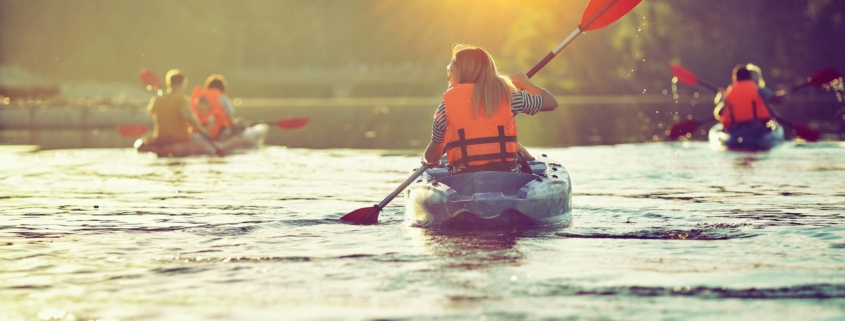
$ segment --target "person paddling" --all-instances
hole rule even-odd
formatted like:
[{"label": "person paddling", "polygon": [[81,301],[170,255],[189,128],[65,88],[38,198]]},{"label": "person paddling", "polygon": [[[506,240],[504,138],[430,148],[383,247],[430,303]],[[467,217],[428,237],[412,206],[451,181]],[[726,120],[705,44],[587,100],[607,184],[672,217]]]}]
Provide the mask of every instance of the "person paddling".
[{"label": "person paddling", "polygon": [[234,108],[230,100],[225,94],[227,83],[225,79],[222,75],[215,74],[208,77],[203,87],[196,87],[193,91],[191,101],[191,109],[199,121],[206,129],[211,137],[215,139],[223,139],[230,136],[236,131],[233,120]]},{"label": "person paddling", "polygon": [[190,109],[189,104],[185,91],[187,79],[178,69],[171,69],[166,75],[166,80],[167,92],[160,97],[153,97],[150,102],[148,108],[148,113],[152,117],[154,125],[153,134],[148,143],[161,145],[188,141],[199,138],[194,136],[191,132],[196,131],[204,134],[204,130],[194,117]]},{"label": "person paddling", "polygon": [[766,124],[772,117],[772,112],[768,104],[783,102],[786,94],[784,90],[775,92],[765,87],[760,68],[752,64],[736,66],[733,71],[733,84],[726,90],[722,91],[716,96],[717,105],[713,112],[716,119],[721,121],[725,129],[728,130],[735,126],[743,126],[748,124],[757,123]]},{"label": "person paddling", "polygon": [[447,79],[449,86],[443,96],[443,101],[437,108],[434,115],[431,140],[426,149],[423,160],[424,165],[432,166],[438,163],[445,152],[449,163],[450,174],[457,174],[482,171],[520,171],[520,166],[517,160],[518,154],[523,154],[526,158],[531,159],[530,154],[517,142],[517,128],[514,117],[519,114],[534,115],[541,111],[551,111],[557,108],[558,103],[555,97],[545,89],[533,84],[524,73],[517,73],[510,79],[499,74],[492,56],[482,48],[468,45],[457,45],[453,47],[451,61],[447,67]]}]

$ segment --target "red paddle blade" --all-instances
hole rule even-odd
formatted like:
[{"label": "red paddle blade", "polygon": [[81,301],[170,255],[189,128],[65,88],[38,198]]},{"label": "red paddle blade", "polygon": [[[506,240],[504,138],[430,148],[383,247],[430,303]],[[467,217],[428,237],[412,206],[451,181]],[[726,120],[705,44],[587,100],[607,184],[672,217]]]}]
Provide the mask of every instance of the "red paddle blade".
[{"label": "red paddle blade", "polygon": [[833,68],[828,68],[814,74],[807,79],[808,83],[814,86],[821,86],[829,83],[837,79],[841,78],[841,75],[837,69]]},{"label": "red paddle blade", "polygon": [[277,127],[288,130],[300,128],[304,126],[308,123],[310,119],[306,117],[300,117],[296,118],[292,118],[282,119],[275,122],[274,123]]},{"label": "red paddle blade", "polygon": [[142,136],[149,130],[148,126],[144,125],[117,125],[116,130],[118,134],[124,137],[135,138]]},{"label": "red paddle blade", "polygon": [[676,139],[686,135],[695,131],[700,125],[697,121],[693,120],[686,120],[672,125],[669,130],[669,137],[672,139]]},{"label": "red paddle blade", "polygon": [[602,28],[616,21],[629,12],[641,2],[641,0],[592,0],[587,6],[581,20],[579,27],[582,31],[595,30]]},{"label": "red paddle blade", "polygon": [[689,70],[677,64],[671,64],[671,69],[674,77],[676,77],[679,82],[686,85],[694,86],[698,84],[698,79],[696,74]]},{"label": "red paddle blade", "polygon": [[141,71],[139,76],[143,84],[151,88],[149,89],[154,89],[161,88],[161,83],[158,76],[150,69],[145,68],[141,70]]},{"label": "red paddle blade", "polygon": [[378,207],[374,206],[373,207],[361,208],[347,214],[340,218],[341,220],[360,224],[373,224],[377,223],[380,210]]},{"label": "red paddle blade", "polygon": [[806,125],[802,124],[796,124],[793,128],[794,133],[799,137],[809,142],[815,142],[819,141],[820,137],[821,136],[819,132],[813,129]]}]

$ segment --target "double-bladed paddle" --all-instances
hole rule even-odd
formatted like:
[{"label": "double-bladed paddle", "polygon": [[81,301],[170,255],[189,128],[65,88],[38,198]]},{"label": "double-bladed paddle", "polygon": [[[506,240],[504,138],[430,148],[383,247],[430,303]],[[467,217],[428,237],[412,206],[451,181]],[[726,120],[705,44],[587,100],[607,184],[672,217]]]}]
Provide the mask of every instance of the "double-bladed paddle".
[{"label": "double-bladed paddle", "polygon": [[[541,69],[578,36],[587,31],[600,29],[616,21],[633,9],[642,0],[593,0],[588,3],[578,27],[549,53],[526,74],[529,79]],[[341,220],[353,223],[362,224],[372,224],[377,223],[379,214],[383,208],[416,179],[422,175],[428,167],[422,166],[413,173],[398,187],[383,200],[379,204],[369,207],[358,209],[343,216]]]},{"label": "double-bladed paddle", "polygon": [[[811,86],[821,87],[841,77],[840,73],[834,68],[828,68],[818,72],[807,78],[806,82],[792,87],[792,92]],[[691,71],[676,64],[671,64],[673,75],[677,81],[683,84],[694,86],[698,85],[706,88],[714,92],[719,92],[716,87],[698,79],[697,75]],[[715,124],[719,120],[713,119],[702,121],[690,119],[672,125],[669,130],[669,138],[676,139],[694,131],[699,127]],[[776,115],[771,115],[780,123],[791,128],[797,136],[807,141],[814,142],[820,140],[820,133],[806,125],[802,124],[794,124]]]}]

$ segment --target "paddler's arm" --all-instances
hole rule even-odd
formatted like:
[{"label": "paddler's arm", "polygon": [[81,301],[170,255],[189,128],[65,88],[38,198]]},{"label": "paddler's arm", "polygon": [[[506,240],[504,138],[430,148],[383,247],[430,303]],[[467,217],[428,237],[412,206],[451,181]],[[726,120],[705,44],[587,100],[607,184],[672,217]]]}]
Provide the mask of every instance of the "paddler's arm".
[{"label": "paddler's arm", "polygon": [[156,101],[156,97],[152,97],[148,105],[147,109],[148,115],[153,116],[154,112],[156,111],[155,105]]},{"label": "paddler's arm", "polygon": [[434,165],[439,164],[441,158],[443,154],[443,150],[445,143],[439,143],[431,141],[428,145],[425,151],[424,156],[424,161],[429,165]]},{"label": "paddler's arm", "polygon": [[783,90],[778,90],[780,91],[775,91],[771,97],[770,97],[768,102],[775,104],[779,104],[785,102],[785,101],[787,97],[787,91]]},{"label": "paddler's arm", "polygon": [[539,111],[550,111],[555,110],[558,106],[558,100],[547,90],[532,83],[525,73],[519,72],[512,77],[512,82],[517,89],[526,91],[534,95],[540,95],[543,99],[543,103]]},{"label": "paddler's arm", "polygon": [[203,126],[200,125],[196,119],[191,111],[187,108],[180,108],[180,113],[183,118],[190,124],[194,131],[206,137],[210,138],[210,136]]}]

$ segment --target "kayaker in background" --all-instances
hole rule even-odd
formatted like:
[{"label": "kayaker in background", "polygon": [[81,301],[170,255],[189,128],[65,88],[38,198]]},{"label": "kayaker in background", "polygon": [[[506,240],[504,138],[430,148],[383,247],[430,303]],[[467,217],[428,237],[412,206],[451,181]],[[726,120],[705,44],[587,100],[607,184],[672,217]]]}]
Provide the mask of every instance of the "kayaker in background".
[{"label": "kayaker in background", "polygon": [[187,141],[196,139],[192,133],[195,130],[203,133],[202,128],[195,118],[190,109],[190,105],[185,91],[187,79],[178,69],[171,69],[166,75],[166,82],[167,92],[160,97],[153,97],[148,107],[148,113],[152,117],[154,125],[154,131],[149,143],[154,144],[167,144]]},{"label": "kayaker in background", "polygon": [[217,139],[224,139],[237,132],[233,122],[234,108],[232,102],[225,94],[227,83],[222,75],[215,74],[208,77],[203,87],[196,87],[191,96],[191,109],[199,121],[204,127],[212,138]]},{"label": "kayaker in background", "polygon": [[541,111],[550,111],[556,109],[558,105],[557,99],[546,90],[533,84],[524,73],[517,73],[510,79],[499,74],[491,56],[483,48],[465,45],[457,45],[453,48],[451,61],[447,67],[447,79],[449,86],[443,97],[443,101],[435,111],[432,132],[431,142],[426,149],[423,161],[426,166],[432,166],[439,163],[441,157],[445,152],[448,160],[450,173],[455,174],[482,171],[521,171],[517,158],[520,153],[527,159],[533,159],[517,141],[517,128],[514,117],[520,113],[533,115]]},{"label": "kayaker in background", "polygon": [[[786,92],[781,90],[776,92],[766,88],[761,69],[753,64],[735,66],[733,73],[733,84],[725,90],[720,90],[715,99],[716,105],[714,116],[721,121],[725,129],[730,129],[733,124],[745,123],[757,120],[764,124],[771,119],[772,112],[768,105],[775,103],[780,103],[785,100]],[[732,103],[727,102],[733,96]]]},{"label": "kayaker in background", "polygon": [[751,74],[752,80],[757,83],[759,89],[761,97],[768,103],[781,103],[785,101],[787,92],[784,90],[774,91],[766,87],[765,81],[762,75],[762,71],[760,67],[756,65],[750,63],[746,65],[746,69],[748,69]]}]

